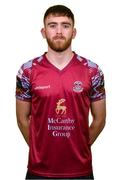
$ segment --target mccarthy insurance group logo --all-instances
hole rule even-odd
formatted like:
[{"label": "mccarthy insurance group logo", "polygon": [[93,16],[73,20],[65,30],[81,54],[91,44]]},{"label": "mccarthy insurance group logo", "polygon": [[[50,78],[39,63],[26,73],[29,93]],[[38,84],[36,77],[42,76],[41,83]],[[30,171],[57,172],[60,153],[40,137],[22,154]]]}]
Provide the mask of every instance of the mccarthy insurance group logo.
[{"label": "mccarthy insurance group logo", "polygon": [[75,129],[75,119],[73,118],[67,117],[67,112],[66,99],[62,98],[60,100],[59,98],[56,102],[55,113],[58,115],[55,117],[48,117],[47,122],[47,128],[49,132],[50,135],[56,138],[56,137],[60,138],[63,137],[61,138],[67,137],[65,138],[70,138],[70,137],[72,133]]},{"label": "mccarthy insurance group logo", "polygon": [[67,107],[66,107],[64,102],[66,101],[66,100],[62,98],[61,100],[60,98],[56,104],[58,105],[56,105],[56,109],[55,110],[56,114],[66,114]]}]

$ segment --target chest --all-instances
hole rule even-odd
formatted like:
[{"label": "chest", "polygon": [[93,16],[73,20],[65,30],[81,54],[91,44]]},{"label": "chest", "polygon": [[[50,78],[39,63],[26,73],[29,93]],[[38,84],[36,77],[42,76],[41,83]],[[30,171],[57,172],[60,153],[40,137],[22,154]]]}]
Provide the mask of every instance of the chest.
[{"label": "chest", "polygon": [[49,68],[43,69],[38,69],[34,70],[32,75],[31,82],[31,88],[32,96],[36,96],[42,98],[58,96],[70,95],[75,96],[88,96],[90,92],[91,84],[90,77],[89,79],[89,74],[87,70],[82,68],[77,68],[73,67],[75,68],[70,68],[69,70],[63,71],[55,71],[52,69],[47,69]]}]

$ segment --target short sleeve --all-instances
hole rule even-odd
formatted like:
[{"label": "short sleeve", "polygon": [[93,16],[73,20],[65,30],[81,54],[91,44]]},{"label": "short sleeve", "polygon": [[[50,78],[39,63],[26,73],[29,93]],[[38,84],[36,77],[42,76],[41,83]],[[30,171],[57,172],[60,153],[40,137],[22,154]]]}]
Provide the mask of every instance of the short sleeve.
[{"label": "short sleeve", "polygon": [[91,101],[95,101],[103,99],[105,99],[106,95],[105,94],[105,86],[104,79],[104,75],[102,71],[99,67],[97,67],[94,72],[91,78],[91,88],[90,97]]},{"label": "short sleeve", "polygon": [[19,70],[17,75],[16,78],[16,98],[20,100],[27,101],[31,101],[31,93],[30,78],[29,71],[26,69],[24,69],[24,64]]}]

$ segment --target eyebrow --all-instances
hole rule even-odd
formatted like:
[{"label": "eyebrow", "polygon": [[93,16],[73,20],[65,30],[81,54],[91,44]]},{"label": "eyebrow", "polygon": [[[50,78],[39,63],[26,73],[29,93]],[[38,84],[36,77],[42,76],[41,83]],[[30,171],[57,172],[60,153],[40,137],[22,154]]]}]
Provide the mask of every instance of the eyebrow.
[{"label": "eyebrow", "polygon": [[[71,26],[71,23],[67,22],[63,21],[65,22],[62,22],[60,23],[66,25],[64,24],[69,25]],[[57,24],[59,23],[56,22],[50,22],[46,25]]]}]

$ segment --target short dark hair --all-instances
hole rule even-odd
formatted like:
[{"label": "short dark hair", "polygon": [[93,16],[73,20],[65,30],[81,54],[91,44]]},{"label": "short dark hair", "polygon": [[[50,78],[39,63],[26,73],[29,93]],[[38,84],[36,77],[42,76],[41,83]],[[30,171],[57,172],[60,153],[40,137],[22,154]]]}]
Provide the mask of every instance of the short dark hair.
[{"label": "short dark hair", "polygon": [[51,15],[62,16],[67,16],[67,17],[72,19],[73,23],[73,26],[75,22],[74,17],[74,15],[71,10],[67,7],[63,5],[55,5],[50,7],[46,10],[46,11],[44,15],[44,19],[43,20],[45,24],[45,20],[48,15],[53,14]]}]

